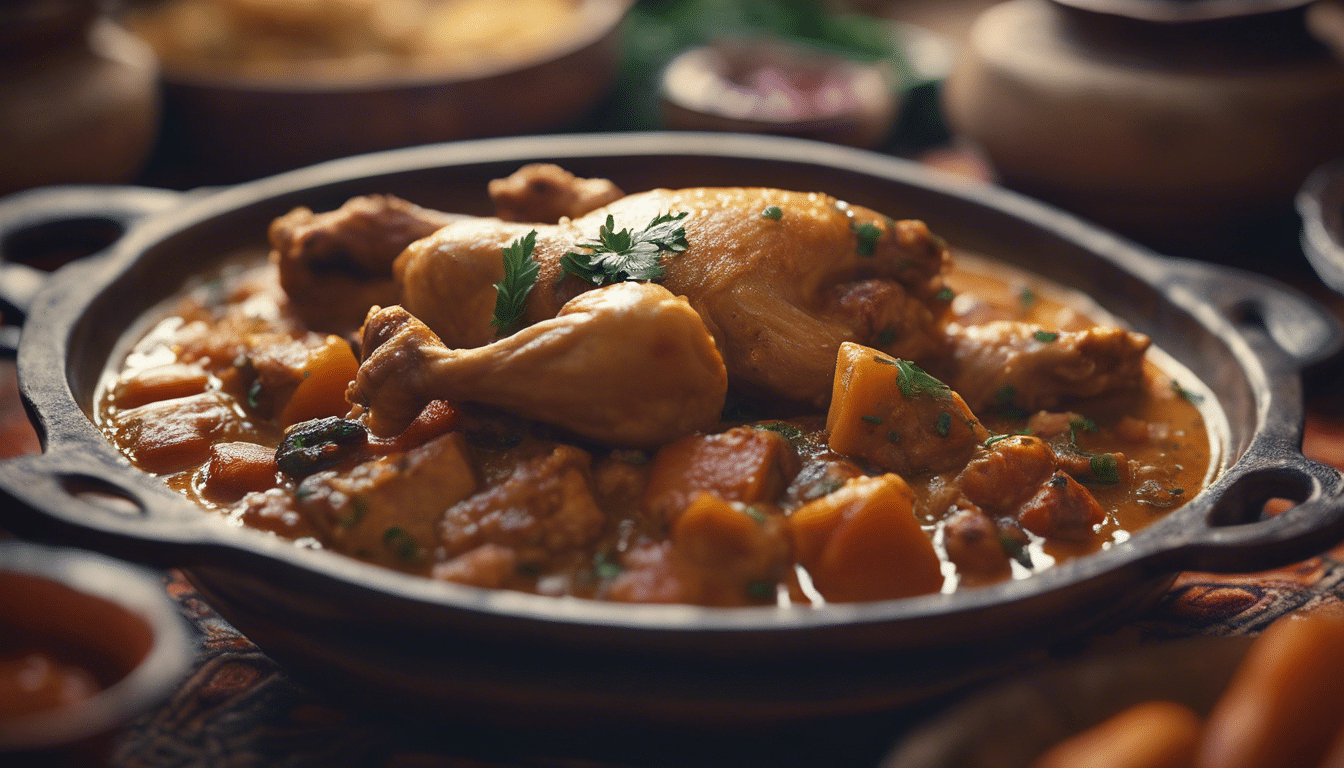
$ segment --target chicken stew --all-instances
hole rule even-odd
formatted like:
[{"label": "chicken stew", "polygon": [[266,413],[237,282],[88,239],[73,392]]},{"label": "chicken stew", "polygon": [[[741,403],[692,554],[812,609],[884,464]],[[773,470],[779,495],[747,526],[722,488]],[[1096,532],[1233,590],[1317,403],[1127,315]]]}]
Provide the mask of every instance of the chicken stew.
[{"label": "chicken stew", "polygon": [[920,221],[896,220],[823,194],[756,188],[699,188],[626,194],[604,179],[579,179],[554,166],[529,166],[490,185],[496,217],[455,217],[388,196],[363,196],[322,214],[301,207],[272,222],[269,255],[244,254],[164,308],[99,392],[97,423],[131,461],[232,522],[411,573],[470,585],[618,601],[720,605],[805,605],[895,598],[1024,578],[1054,562],[1111,546],[1196,495],[1214,472],[1202,385],[1138,334],[1109,324],[1101,311],[1060,286],[968,254],[956,254]]}]

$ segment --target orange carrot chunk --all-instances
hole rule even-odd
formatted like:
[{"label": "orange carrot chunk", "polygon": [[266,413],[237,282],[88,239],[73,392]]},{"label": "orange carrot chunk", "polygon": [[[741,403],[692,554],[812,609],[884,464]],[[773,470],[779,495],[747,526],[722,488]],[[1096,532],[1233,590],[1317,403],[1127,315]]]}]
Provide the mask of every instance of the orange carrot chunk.
[{"label": "orange carrot chunk", "polygon": [[211,446],[202,489],[203,496],[213,501],[222,502],[236,501],[251,491],[263,491],[277,486],[280,480],[275,459],[275,449],[250,442],[224,442]]},{"label": "orange carrot chunk", "polygon": [[1186,705],[1165,701],[1149,701],[1130,707],[1097,725],[1055,745],[1033,764],[1033,768],[1191,768],[1202,725],[1199,716]]},{"label": "orange carrot chunk", "polygon": [[1252,645],[1210,715],[1195,765],[1199,768],[1286,768],[1290,766],[1318,766],[1344,721],[1344,617],[1314,614],[1303,617],[1289,616],[1276,621]]},{"label": "orange carrot chunk", "polygon": [[808,570],[815,587],[828,601],[843,602],[890,599],[939,591],[943,582],[940,561],[929,536],[922,529],[913,514],[913,492],[898,474],[853,479],[840,489],[796,510],[790,518],[798,561]]}]

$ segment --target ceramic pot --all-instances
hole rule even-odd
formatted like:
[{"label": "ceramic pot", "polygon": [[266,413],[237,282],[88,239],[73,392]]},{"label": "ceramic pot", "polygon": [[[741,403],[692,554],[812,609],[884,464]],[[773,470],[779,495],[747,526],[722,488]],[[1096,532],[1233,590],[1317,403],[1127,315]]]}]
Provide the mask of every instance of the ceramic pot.
[{"label": "ceramic pot", "polygon": [[1308,30],[1305,4],[1299,0],[1264,2],[1129,0],[1012,0],[987,10],[973,25],[967,46],[944,91],[944,109],[954,131],[981,149],[1003,183],[1142,239],[1183,248],[1201,246],[1241,220],[1291,208],[1292,197],[1312,168],[1344,151],[1344,63]]}]

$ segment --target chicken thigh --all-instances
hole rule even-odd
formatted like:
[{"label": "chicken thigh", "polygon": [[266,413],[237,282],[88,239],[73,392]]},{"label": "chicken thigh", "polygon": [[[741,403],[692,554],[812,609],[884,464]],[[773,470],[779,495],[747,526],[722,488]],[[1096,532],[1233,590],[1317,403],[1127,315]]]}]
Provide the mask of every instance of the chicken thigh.
[{"label": "chicken thigh", "polygon": [[372,310],[363,330],[364,359],[348,394],[351,402],[368,408],[368,429],[385,437],[403,429],[431,399],[489,404],[519,416],[560,427],[608,444],[651,448],[695,431],[717,425],[727,389],[727,373],[704,323],[685,301],[653,283],[620,283],[583,294],[566,304],[555,317],[528,327],[498,342],[471,349],[449,349],[431,330],[401,307]]},{"label": "chicken thigh", "polygon": [[1012,406],[1031,411],[1053,407],[1070,398],[1090,397],[1109,392],[1138,389],[1144,382],[1143,356],[1152,342],[1147,336],[1117,328],[1097,327],[1079,331],[1048,331],[1037,325],[1012,321],[995,321],[979,325],[948,325],[949,352],[952,360],[947,381],[975,412],[991,406]]},{"label": "chicken thigh", "polygon": [[630,195],[576,219],[564,219],[553,225],[529,225],[486,219],[453,223],[410,245],[394,264],[402,305],[453,346],[474,346],[493,338],[494,284],[503,277],[501,249],[536,228],[535,257],[541,273],[528,299],[524,323],[536,323],[555,316],[563,304],[594,285],[564,272],[561,258],[599,239],[599,229],[611,218],[616,229],[640,230],[660,215],[685,213],[686,251],[663,256],[663,285],[675,295],[685,296],[713,335],[735,389],[811,405],[823,405],[829,397],[836,353],[842,341],[855,341],[902,358],[920,358],[940,350],[944,339],[940,323],[950,296],[944,291],[941,273],[948,255],[944,243],[918,221],[898,221],[822,194],[762,188],[694,188],[681,190],[662,189]]}]

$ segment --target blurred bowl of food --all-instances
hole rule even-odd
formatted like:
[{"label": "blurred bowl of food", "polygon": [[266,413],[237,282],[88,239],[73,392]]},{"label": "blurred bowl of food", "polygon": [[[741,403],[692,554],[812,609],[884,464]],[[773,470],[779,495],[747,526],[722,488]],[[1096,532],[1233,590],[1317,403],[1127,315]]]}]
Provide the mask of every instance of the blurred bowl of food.
[{"label": "blurred bowl of food", "polygon": [[1282,615],[1257,636],[1202,636],[1161,643],[1097,650],[1064,662],[1046,664],[969,697],[914,730],[887,756],[882,768],[1062,768],[1073,766],[1331,766],[1344,756],[1344,700],[1334,682],[1344,664],[1344,614],[1329,606]]},{"label": "blurred bowl of food", "polygon": [[197,182],[235,181],[361,152],[458,139],[529,133],[559,128],[583,115],[609,89],[618,63],[620,23],[633,0],[528,0],[504,5],[484,0],[370,2],[366,0],[163,0],[132,4],[121,17],[122,24],[152,45],[161,62],[165,104],[165,150],[172,164],[189,168]]},{"label": "blurred bowl of food", "polygon": [[897,84],[884,68],[770,38],[725,40],[688,50],[671,60],[663,75],[661,91],[664,118],[670,128],[783,134],[869,148],[880,144],[890,131],[898,109]]},{"label": "blurred bowl of food", "polygon": [[1301,242],[1304,253],[1322,281],[1337,292],[1344,293],[1344,157],[1322,166],[1310,175],[1299,192],[1296,202],[1298,212],[1302,220]]},{"label": "blurred bowl of food", "polygon": [[0,762],[32,760],[64,765],[102,764],[111,739],[118,729],[163,699],[186,673],[192,658],[192,643],[184,623],[156,580],[145,572],[101,555],[16,541],[0,541]]}]

